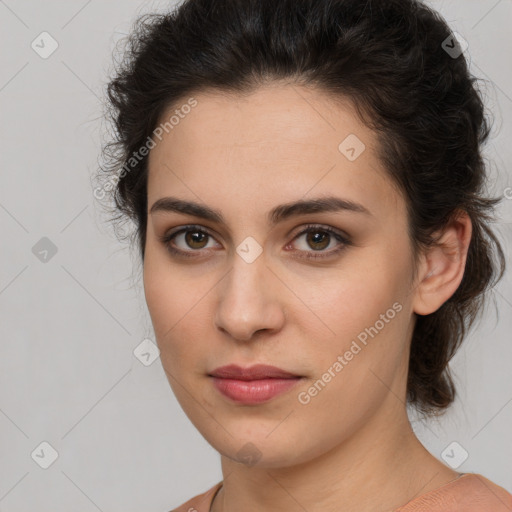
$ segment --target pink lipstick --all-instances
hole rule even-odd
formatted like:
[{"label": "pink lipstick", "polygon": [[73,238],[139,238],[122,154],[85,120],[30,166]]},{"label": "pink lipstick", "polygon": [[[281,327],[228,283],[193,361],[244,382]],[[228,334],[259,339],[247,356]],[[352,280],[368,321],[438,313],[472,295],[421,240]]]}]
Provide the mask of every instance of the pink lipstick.
[{"label": "pink lipstick", "polygon": [[292,388],[302,377],[273,366],[263,365],[260,364],[245,368],[232,364],[231,365],[220,367],[208,374],[213,378],[213,383],[218,390],[225,396],[235,402],[242,404],[251,405],[265,402]]}]

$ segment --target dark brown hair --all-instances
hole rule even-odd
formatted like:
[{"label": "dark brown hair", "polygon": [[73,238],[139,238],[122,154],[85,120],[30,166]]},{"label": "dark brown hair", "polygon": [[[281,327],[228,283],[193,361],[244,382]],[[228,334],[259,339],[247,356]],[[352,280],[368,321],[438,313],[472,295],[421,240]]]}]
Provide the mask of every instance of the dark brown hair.
[{"label": "dark brown hair", "polygon": [[186,0],[169,13],[144,15],[137,19],[108,88],[108,118],[112,121],[115,135],[104,147],[105,162],[99,175],[108,176],[97,196],[111,189],[116,216],[111,221],[133,220],[137,229],[131,235],[136,237],[143,263],[147,220],[147,156],[141,157],[139,149],[147,144],[165,112],[194,93],[208,90],[245,94],[270,81],[285,80],[292,84],[314,86],[337,97],[351,100],[363,121],[378,134],[380,156],[394,185],[403,193],[408,206],[409,234],[415,253],[435,243],[434,236],[460,209],[468,213],[472,222],[472,235],[463,280],[454,294],[434,313],[418,317],[412,339],[407,393],[409,402],[422,412],[436,414],[452,404],[456,391],[447,365],[483,306],[484,292],[500,279],[506,267],[502,248],[490,225],[498,198],[485,197],[486,171],[481,151],[491,129],[475,78],[469,72],[464,53],[441,16],[417,0]]}]

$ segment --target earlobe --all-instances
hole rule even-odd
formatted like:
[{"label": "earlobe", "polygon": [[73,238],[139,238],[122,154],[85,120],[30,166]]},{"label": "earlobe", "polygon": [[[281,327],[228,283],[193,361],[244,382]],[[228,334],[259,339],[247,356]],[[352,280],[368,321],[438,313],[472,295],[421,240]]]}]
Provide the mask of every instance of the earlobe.
[{"label": "earlobe", "polygon": [[469,215],[463,211],[458,211],[444,229],[436,234],[439,238],[437,242],[423,254],[413,299],[413,311],[420,315],[428,315],[440,308],[455,292],[461,283],[464,273],[469,245],[471,240],[472,226]]}]

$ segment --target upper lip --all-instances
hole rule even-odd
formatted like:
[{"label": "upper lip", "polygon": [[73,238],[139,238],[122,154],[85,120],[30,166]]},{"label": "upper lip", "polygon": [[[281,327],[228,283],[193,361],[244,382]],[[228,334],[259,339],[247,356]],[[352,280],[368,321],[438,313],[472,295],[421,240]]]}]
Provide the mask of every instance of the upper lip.
[{"label": "upper lip", "polygon": [[250,367],[244,368],[234,364],[223,366],[216,369],[208,375],[219,378],[242,380],[246,381],[273,378],[295,378],[299,376],[273,366],[261,364],[254,365]]}]

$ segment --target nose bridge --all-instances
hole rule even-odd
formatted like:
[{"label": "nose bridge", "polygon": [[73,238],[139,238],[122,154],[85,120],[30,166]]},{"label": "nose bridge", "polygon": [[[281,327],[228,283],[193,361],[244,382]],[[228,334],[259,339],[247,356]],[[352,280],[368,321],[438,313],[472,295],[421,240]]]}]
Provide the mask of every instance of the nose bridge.
[{"label": "nose bridge", "polygon": [[[238,251],[233,260],[232,269],[225,278],[220,295],[215,316],[217,327],[227,332],[234,338],[248,341],[256,331],[264,329],[272,330],[279,328],[284,318],[281,304],[273,286],[269,286],[269,279],[272,274],[264,254],[260,253],[255,259],[245,258],[242,251],[242,257]],[[238,249],[247,249],[242,242]]]}]

